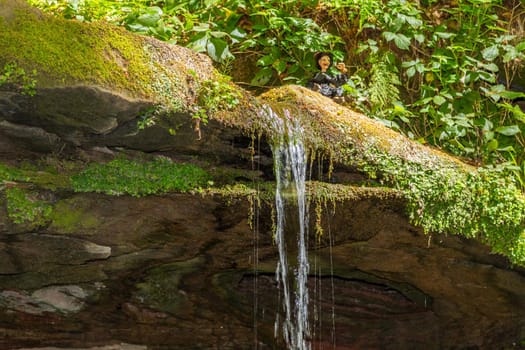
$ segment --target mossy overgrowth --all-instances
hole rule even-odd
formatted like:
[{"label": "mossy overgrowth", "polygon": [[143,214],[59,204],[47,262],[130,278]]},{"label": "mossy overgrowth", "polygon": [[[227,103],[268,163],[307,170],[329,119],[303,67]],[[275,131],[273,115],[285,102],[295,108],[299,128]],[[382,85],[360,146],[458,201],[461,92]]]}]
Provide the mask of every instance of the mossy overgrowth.
[{"label": "mossy overgrowth", "polygon": [[70,175],[79,171],[81,164],[72,161],[56,160],[49,158],[34,163],[30,163],[25,161],[19,164],[15,167],[0,162],[0,190],[5,182],[17,182],[26,183],[31,186],[35,186],[42,189],[52,190],[65,189],[71,189]]},{"label": "mossy overgrowth", "polygon": [[198,71],[197,79],[205,79],[214,71],[210,61],[187,49],[159,42],[151,38],[131,33],[120,27],[101,21],[87,23],[55,17],[44,13],[23,1],[11,0],[3,0],[0,15],[0,68],[7,64],[15,64],[26,72],[35,72],[36,88],[37,94],[39,89],[76,85],[93,85],[118,92],[136,98],[143,98],[151,101],[159,111],[187,111],[194,99],[195,78],[190,76],[190,71]]},{"label": "mossy overgrowth", "polygon": [[86,206],[88,202],[83,196],[76,196],[68,199],[61,200],[54,204],[53,209],[49,216],[51,229],[54,231],[62,233],[74,233],[80,230],[95,230],[101,223],[100,219],[90,210]]},{"label": "mossy overgrowth", "polygon": [[8,1],[3,5],[7,10],[0,19],[0,63],[16,62],[20,67],[30,71],[37,70],[37,87],[43,87],[60,82],[65,84],[86,83],[94,83],[109,87],[124,88],[132,92],[146,93],[145,87],[153,76],[147,64],[149,58],[143,47],[141,38],[130,34],[119,28],[100,22],[93,23],[89,25],[75,21],[62,19],[43,14],[26,4],[23,7],[21,2]]},{"label": "mossy overgrowth", "polygon": [[5,190],[7,213],[10,220],[17,224],[29,223],[34,226],[40,226],[45,224],[48,220],[53,207],[44,201],[38,199],[37,196],[29,191],[16,187],[12,187]]},{"label": "mossy overgrowth", "polygon": [[26,181],[29,179],[27,175],[21,170],[7,165],[2,163],[0,163],[0,183],[3,183],[5,181]]},{"label": "mossy overgrowth", "polygon": [[197,91],[197,103],[193,117],[206,124],[209,118],[219,111],[228,111],[233,109],[239,105],[242,95],[237,87],[236,87],[230,82],[231,78],[222,74],[216,73],[213,78],[201,82]]},{"label": "mossy overgrowth", "polygon": [[23,95],[27,95],[32,96],[36,93],[35,89],[36,85],[36,79],[33,77],[36,76],[36,69],[31,72],[27,72],[22,68],[18,67],[17,63],[6,63],[3,68],[3,70],[0,70],[0,87],[7,85],[8,86],[12,86],[15,91],[19,91]]},{"label": "mossy overgrowth", "polygon": [[74,190],[78,192],[96,192],[117,195],[127,194],[138,197],[153,194],[165,193],[171,191],[187,192],[191,190],[198,190],[211,184],[211,176],[201,168],[192,164],[177,164],[165,157],[158,157],[148,162],[134,161],[118,158],[105,164],[91,164],[84,170],[71,178]]},{"label": "mossy overgrowth", "polygon": [[512,178],[496,170],[483,168],[467,172],[457,167],[443,168],[425,168],[420,164],[408,162],[370,150],[367,159],[373,159],[374,163],[369,162],[361,169],[379,175],[383,183],[388,184],[402,191],[408,201],[407,210],[412,223],[422,227],[427,234],[436,233],[457,234],[470,238],[475,238],[490,246],[493,252],[506,255],[513,264],[525,265],[525,198]]},{"label": "mossy overgrowth", "polygon": [[[308,152],[320,154],[331,161],[353,167],[374,178],[384,185],[400,191],[408,201],[407,210],[412,223],[422,227],[426,233],[456,234],[477,239],[490,246],[493,252],[505,255],[514,264],[525,265],[525,198],[511,176],[497,170],[471,167],[448,155],[413,142],[378,123],[338,105],[319,95],[298,87],[284,87],[265,94],[264,98],[275,112],[284,119],[299,119],[304,130],[303,137]],[[267,128],[266,132],[270,139],[275,131]]]}]

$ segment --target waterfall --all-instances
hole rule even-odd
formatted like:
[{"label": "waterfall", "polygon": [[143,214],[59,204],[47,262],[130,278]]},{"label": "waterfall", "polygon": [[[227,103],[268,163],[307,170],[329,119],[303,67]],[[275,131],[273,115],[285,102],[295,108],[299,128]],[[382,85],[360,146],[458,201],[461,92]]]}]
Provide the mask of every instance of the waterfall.
[{"label": "waterfall", "polygon": [[[302,138],[303,130],[298,120],[293,118],[287,110],[284,111],[284,118],[281,118],[270,109],[266,111],[276,135],[272,146],[276,184],[275,198],[276,208],[276,226],[275,239],[279,254],[279,260],[276,270],[276,277],[282,296],[282,305],[284,317],[282,321],[277,317],[275,324],[275,335],[277,336],[281,327],[284,339],[289,349],[298,350],[310,350],[309,338],[308,309],[308,293],[307,282],[309,270],[307,251],[307,217],[305,191],[306,169],[306,162],[307,158]],[[285,223],[285,214],[287,207],[286,202],[296,200],[298,225],[297,240],[297,262],[293,268],[289,263],[284,229]],[[293,270],[293,276],[288,275]],[[292,292],[291,286],[295,287]]]}]

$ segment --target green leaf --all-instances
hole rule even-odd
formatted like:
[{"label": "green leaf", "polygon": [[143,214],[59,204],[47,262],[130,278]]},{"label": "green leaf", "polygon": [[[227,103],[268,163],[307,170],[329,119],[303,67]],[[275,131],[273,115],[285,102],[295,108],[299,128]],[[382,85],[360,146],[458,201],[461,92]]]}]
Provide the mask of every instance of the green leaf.
[{"label": "green leaf", "polygon": [[499,67],[495,64],[494,63],[490,63],[488,64],[483,64],[482,67],[487,70],[495,73],[499,71]]},{"label": "green leaf", "polygon": [[443,97],[439,95],[437,95],[433,97],[433,102],[437,105],[441,105],[446,102],[446,99]]},{"label": "green leaf", "polygon": [[265,67],[260,70],[257,73],[253,79],[252,78],[251,84],[257,86],[263,86],[267,84],[273,76],[273,70],[269,67]]},{"label": "green leaf", "polygon": [[520,54],[519,52],[515,47],[508,45],[505,50],[506,51],[504,55],[503,56],[503,62],[506,63],[512,61],[517,58]]},{"label": "green leaf", "polygon": [[206,32],[210,30],[210,25],[207,23],[200,23],[199,25],[192,27],[192,30],[198,32]]},{"label": "green leaf", "polygon": [[281,74],[286,70],[287,66],[287,62],[283,60],[278,60],[272,63],[272,67],[276,70],[278,74]]},{"label": "green leaf", "polygon": [[210,38],[207,45],[207,53],[213,60],[217,62],[221,62],[228,58],[233,57],[229,50],[228,43],[222,39],[216,38]]},{"label": "green leaf", "polygon": [[235,28],[234,30],[230,32],[230,36],[232,40],[232,43],[235,44],[241,42],[241,40],[245,38],[246,37],[246,33],[241,29],[239,28]]},{"label": "green leaf", "polygon": [[410,39],[403,34],[399,34],[395,37],[394,41],[397,47],[403,50],[408,50],[410,46]]},{"label": "green leaf", "polygon": [[501,94],[505,91],[505,86],[501,84],[497,84],[499,85],[492,86],[490,90],[487,89],[481,86],[481,90],[487,94],[489,98],[491,98],[494,102],[498,102],[501,98]]},{"label": "green leaf", "polygon": [[406,72],[408,78],[410,78],[414,76],[416,71],[415,67],[411,66],[413,67],[408,68]]},{"label": "green leaf", "polygon": [[188,47],[197,52],[207,52],[207,46],[209,37],[208,36],[206,32],[201,32],[194,36],[188,44]]},{"label": "green leaf", "polygon": [[148,32],[149,27],[143,25],[138,23],[132,23],[134,24],[129,24],[126,26],[130,31],[138,33],[144,33]]},{"label": "green leaf", "polygon": [[439,37],[440,38],[444,39],[448,39],[454,36],[456,36],[456,34],[448,32],[435,32],[435,35]]},{"label": "green leaf", "polygon": [[388,31],[384,31],[386,32],[383,32],[383,35],[388,42],[389,42],[395,39],[396,35],[397,34]]},{"label": "green leaf", "polygon": [[140,15],[137,19],[137,22],[145,26],[150,27],[155,27],[157,22],[161,19],[162,13],[163,13],[161,8],[155,6],[147,9],[144,14]]},{"label": "green leaf", "polygon": [[406,22],[410,24],[413,28],[417,28],[421,26],[423,23],[421,20],[415,17],[409,16],[405,16],[405,18]]},{"label": "green leaf", "polygon": [[516,120],[522,123],[525,123],[525,114],[518,105],[513,105],[509,103],[500,103],[502,104],[498,104],[498,106],[502,107],[511,112],[515,120]]},{"label": "green leaf", "polygon": [[525,50],[525,41],[523,41],[521,42],[515,46],[516,50],[520,51],[520,52]]},{"label": "green leaf", "polygon": [[270,54],[268,55],[266,55],[257,60],[256,65],[259,66],[264,66],[262,67],[270,66],[275,60],[274,56]]},{"label": "green leaf", "polygon": [[510,125],[512,126],[501,126],[495,129],[495,131],[503,135],[508,136],[512,136],[517,134],[521,131],[520,130],[519,126],[515,125]]},{"label": "green leaf", "polygon": [[497,58],[499,54],[499,50],[498,45],[494,45],[492,46],[491,46],[482,50],[482,55],[485,60],[492,61],[496,58]]},{"label": "green leaf", "polygon": [[228,33],[227,33],[220,31],[212,31],[211,30],[210,35],[215,38],[219,38],[228,37]]},{"label": "green leaf", "polygon": [[417,42],[422,43],[425,41],[425,36],[421,34],[418,34],[414,35],[414,38]]},{"label": "green leaf", "polygon": [[517,98],[521,98],[525,97],[525,93],[514,91],[510,91],[506,90],[500,92],[501,97],[508,99],[513,100]]}]

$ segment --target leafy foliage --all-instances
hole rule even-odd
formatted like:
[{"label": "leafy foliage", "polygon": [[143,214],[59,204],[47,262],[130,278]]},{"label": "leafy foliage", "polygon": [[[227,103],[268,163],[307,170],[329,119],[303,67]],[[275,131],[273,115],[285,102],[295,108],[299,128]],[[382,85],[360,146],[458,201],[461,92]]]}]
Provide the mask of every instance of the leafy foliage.
[{"label": "leafy foliage", "polygon": [[26,73],[24,69],[19,67],[16,63],[8,63],[4,66],[3,71],[0,71],[0,87],[4,85],[12,85],[23,94],[31,96],[35,95],[36,91],[35,88],[37,82],[35,78],[36,74],[36,70],[34,70],[30,73]]},{"label": "leafy foliage", "polygon": [[[525,127],[523,111],[513,102],[517,99],[525,97],[525,93],[510,90],[513,78],[525,58],[525,33],[513,33],[509,22],[519,14],[507,15],[506,19],[501,17],[502,1],[462,0],[455,6],[449,4],[445,8],[419,6],[415,3],[398,0],[375,2],[353,0],[344,2],[348,16],[358,18],[360,25],[358,54],[364,57],[363,65],[375,67],[375,57],[383,55],[387,52],[395,54],[394,64],[388,67],[389,71],[398,74],[403,84],[401,91],[402,102],[382,107],[372,113],[365,103],[356,105],[374,118],[387,119],[412,138],[444,148],[457,155],[467,157],[479,164],[502,164],[512,171],[523,187],[525,161],[523,132]],[[359,80],[374,81],[373,69],[359,69]],[[364,85],[362,95],[367,96],[369,86]],[[514,11],[525,11],[522,5],[518,4]]]},{"label": "leafy foliage", "polygon": [[525,199],[515,181],[509,176],[506,169],[496,167],[469,172],[461,171],[453,167],[438,169],[428,169],[418,164],[404,161],[369,149],[364,157],[368,159],[363,168],[373,177],[377,176],[381,182],[391,185],[403,192],[408,200],[408,210],[411,221],[424,229],[426,233],[455,234],[477,239],[489,245],[493,252],[505,255],[515,264],[525,265]]},{"label": "leafy foliage", "polygon": [[189,164],[177,164],[166,158],[160,157],[150,162],[141,162],[122,159],[117,159],[105,164],[92,164],[79,174],[72,176],[73,189],[78,192],[97,192],[115,195],[127,194],[138,197],[146,195],[174,191],[185,192],[209,185],[211,178],[202,168]]},{"label": "leafy foliage", "polygon": [[197,91],[197,103],[193,117],[194,118],[199,120],[206,124],[209,120],[209,116],[219,111],[225,111],[233,109],[239,104],[241,96],[239,91],[230,83],[230,78],[224,75],[217,74],[214,79],[207,80],[201,83]]},{"label": "leafy foliage", "polygon": [[4,164],[0,163],[0,182],[7,181],[23,180],[23,181],[27,180],[27,178],[22,171],[18,170],[20,169],[13,168]]},{"label": "leafy foliage", "polygon": [[[205,52],[218,63],[229,67],[234,56],[241,54],[250,55],[257,64],[250,84],[258,86],[290,82],[303,83],[313,69],[313,52],[332,51],[336,61],[351,56],[353,74],[346,89],[354,99],[354,107],[415,139],[447,150],[480,165],[492,165],[473,173],[459,176],[451,169],[424,170],[414,165],[372,155],[380,158],[370,170],[403,191],[409,199],[412,220],[430,231],[476,237],[491,245],[494,251],[505,254],[518,263],[525,261],[523,229],[525,207],[520,192],[525,186],[525,115],[515,101],[525,98],[524,92],[512,91],[512,84],[525,59],[525,33],[512,23],[523,22],[525,10],[523,2],[511,1],[514,5],[505,10],[503,0],[461,0],[450,2],[432,0],[417,2],[398,0],[277,1],[211,0],[124,1],[114,2],[99,0],[92,2],[80,0],[31,0],[69,18],[85,20],[103,19],[124,26],[129,30],[190,47],[199,52]],[[203,120],[216,108],[224,108],[220,99],[221,83],[206,82],[201,86],[196,117]],[[139,196],[139,189],[116,191]],[[111,186],[97,187],[99,191],[113,191],[115,181]],[[123,189],[131,182],[147,181],[135,179],[120,185]],[[93,181],[103,183],[105,178],[93,176]],[[87,183],[92,180],[86,177],[79,183]],[[510,180],[509,174],[513,175],[517,182]],[[92,173],[105,171],[100,168]]]},{"label": "leafy foliage", "polygon": [[[117,2],[100,0],[93,1],[77,0],[31,0],[32,3],[66,17],[89,21],[102,19],[124,26],[129,30],[190,47],[196,51],[206,53],[215,61],[227,68],[237,54],[250,55],[256,66],[250,84],[257,86],[291,82],[303,84],[313,70],[313,52],[331,50],[336,60],[344,60],[345,53],[356,41],[355,52],[347,51],[345,55],[353,56],[354,74],[346,90],[354,97],[354,107],[419,141],[441,147],[457,155],[466,157],[479,164],[505,164],[525,186],[525,155],[523,151],[525,114],[513,101],[525,98],[525,93],[510,90],[513,79],[525,60],[525,34],[511,24],[522,19],[525,8],[518,1],[509,12],[504,10],[502,1],[466,0],[443,4],[438,1],[412,2],[401,0],[276,1],[212,0],[157,1],[131,0]],[[208,108],[201,105],[195,114],[203,120]],[[203,90],[215,89],[204,84]]]},{"label": "leafy foliage", "polygon": [[46,222],[50,215],[52,210],[52,206],[45,202],[37,199],[36,196],[18,187],[12,187],[5,190],[8,216],[14,223],[21,224],[27,222],[37,226],[42,225]]},{"label": "leafy foliage", "polygon": [[342,42],[338,35],[331,34],[310,18],[304,17],[302,12],[315,3],[307,0],[297,1],[262,1],[248,2],[244,0],[209,0],[205,1],[185,0],[179,1],[171,0],[163,1],[125,0],[117,2],[100,0],[93,1],[81,0],[29,0],[32,4],[65,17],[86,21],[103,20],[126,27],[130,31],[155,37],[161,40],[189,47],[198,52],[206,53],[216,62],[228,68],[234,57],[240,53],[253,55],[257,69],[250,84],[259,86],[287,82],[296,82],[303,83],[312,70],[313,54],[319,50],[333,51],[336,59],[343,60]]}]

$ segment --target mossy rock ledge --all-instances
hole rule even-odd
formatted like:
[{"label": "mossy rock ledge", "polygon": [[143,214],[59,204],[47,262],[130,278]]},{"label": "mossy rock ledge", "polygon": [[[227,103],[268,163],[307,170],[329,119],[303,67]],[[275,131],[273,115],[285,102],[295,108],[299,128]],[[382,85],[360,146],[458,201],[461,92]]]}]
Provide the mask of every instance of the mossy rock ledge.
[{"label": "mossy rock ledge", "polygon": [[[283,342],[274,338],[274,320],[280,309],[274,274],[278,256],[273,238],[272,145],[282,136],[272,119],[277,118],[285,123],[299,122],[315,175],[307,185],[310,200],[309,255],[311,261],[310,292],[312,348],[369,349],[520,349],[525,338],[524,216],[524,196],[508,179],[464,163],[444,153],[412,141],[374,121],[303,87],[293,85],[272,89],[256,98],[237,86],[240,103],[235,109],[215,111],[197,134],[192,116],[198,103],[197,93],[203,82],[218,77],[210,60],[185,48],[156,41],[101,23],[82,23],[46,16],[20,0],[0,0],[0,68],[14,63],[36,79],[36,95],[30,96],[18,80],[0,87],[0,177],[0,209],[0,349],[176,350],[181,349],[285,349]],[[166,159],[194,163],[217,175],[215,187],[181,193],[173,192],[138,197],[74,191],[70,174],[92,162],[104,162],[122,156],[138,159]],[[32,211],[32,222],[14,220],[8,194],[28,194],[20,202]],[[296,223],[286,220],[290,248],[295,242]],[[154,114],[158,124],[141,129],[138,124]]]},{"label": "mossy rock ledge", "polygon": [[[50,17],[20,0],[1,0],[0,5],[0,68],[8,64],[23,70],[25,75],[0,87],[0,136],[1,152],[12,157],[51,152],[73,152],[78,148],[86,150],[103,147],[125,147],[147,152],[180,148],[183,152],[209,154],[213,157],[232,157],[221,150],[227,142],[220,138],[232,139],[240,133],[227,128],[209,128],[206,142],[197,142],[197,135],[194,130],[195,124],[191,117],[195,108],[198,89],[201,83],[214,78],[217,73],[208,57],[179,46],[170,45],[148,37],[132,34],[123,29],[100,22],[90,24]],[[35,95],[31,96],[24,89],[25,77],[36,80]],[[147,123],[147,117],[156,119],[156,125],[141,129],[139,122]],[[249,98],[247,93],[242,93],[243,98]],[[220,136],[229,132],[235,135]]]}]

